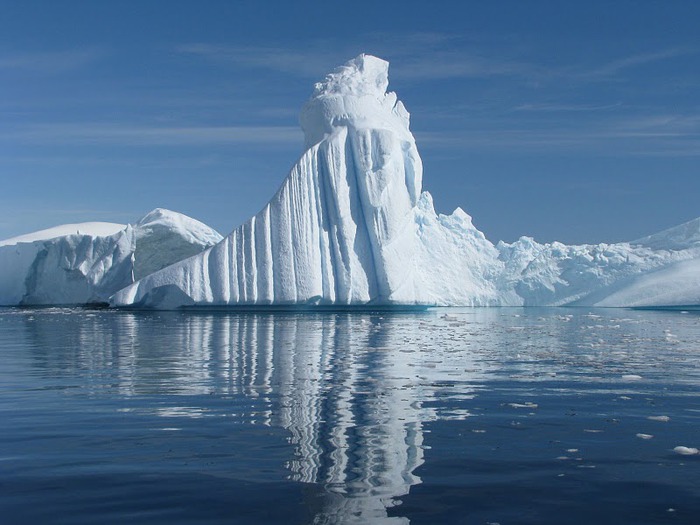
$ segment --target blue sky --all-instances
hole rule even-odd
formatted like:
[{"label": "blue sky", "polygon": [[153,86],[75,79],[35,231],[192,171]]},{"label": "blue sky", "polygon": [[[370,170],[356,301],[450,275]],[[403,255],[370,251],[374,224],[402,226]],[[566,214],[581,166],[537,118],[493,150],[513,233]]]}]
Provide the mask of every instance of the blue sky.
[{"label": "blue sky", "polygon": [[154,207],[165,207],[191,215],[225,234],[259,210],[274,193],[301,152],[303,138],[296,118],[314,83],[338,65],[364,51],[390,60],[390,85],[412,114],[412,126],[424,164],[424,188],[433,194],[438,211],[449,213],[458,205],[473,216],[475,224],[493,241],[528,235],[542,241],[560,240],[569,243],[630,240],[700,216],[700,1],[331,2],[137,1],[0,1],[0,239],[62,223],[96,220],[133,222]]}]

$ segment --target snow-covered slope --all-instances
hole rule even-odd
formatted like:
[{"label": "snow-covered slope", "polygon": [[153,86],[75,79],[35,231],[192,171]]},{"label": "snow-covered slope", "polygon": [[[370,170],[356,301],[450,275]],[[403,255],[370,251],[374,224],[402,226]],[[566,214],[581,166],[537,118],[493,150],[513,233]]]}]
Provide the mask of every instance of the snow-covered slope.
[{"label": "snow-covered slope", "polygon": [[124,229],[126,225],[117,223],[99,222],[87,222],[83,223],[66,224],[3,240],[0,240],[0,246],[11,245],[22,243],[28,243],[36,241],[43,241],[65,236],[77,234],[78,235],[84,234],[94,236],[110,236]]},{"label": "snow-covered slope", "polygon": [[219,241],[221,236],[198,221],[168,210],[157,209],[148,214],[133,226],[108,223],[88,223],[64,225],[5,240],[0,242],[0,305],[84,304],[106,302],[110,295],[133,282],[135,276],[143,276],[197,253]]},{"label": "snow-covered slope", "polygon": [[157,208],[146,215],[133,226],[135,246],[134,277],[137,280],[174,263],[200,253],[204,249],[214,245],[223,238],[219,233],[202,223],[185,215],[161,208]]},{"label": "snow-covered slope", "polygon": [[111,305],[168,308],[190,305],[409,304],[438,305],[601,305],[612,306],[674,304],[699,301],[700,241],[700,220],[631,243],[567,246],[560,243],[540,244],[525,236],[515,243],[494,245],[473,225],[470,217],[459,208],[450,216],[436,214],[430,194],[421,192],[423,166],[409,127],[409,114],[394,93],[388,92],[388,62],[361,54],[318,83],[300,115],[307,148],[273,198],[260,212],[212,248],[148,276],[112,296]]}]

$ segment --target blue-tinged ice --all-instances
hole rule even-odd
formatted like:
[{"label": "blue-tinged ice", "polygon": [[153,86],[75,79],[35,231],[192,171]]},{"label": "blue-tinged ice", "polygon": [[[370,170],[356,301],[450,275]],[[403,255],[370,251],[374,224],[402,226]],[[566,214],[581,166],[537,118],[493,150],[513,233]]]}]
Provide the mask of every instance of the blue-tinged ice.
[{"label": "blue-tinged ice", "polygon": [[111,305],[168,308],[187,305],[434,305],[459,306],[538,305],[662,306],[700,304],[700,220],[630,243],[569,246],[559,243],[541,244],[526,236],[513,243],[493,245],[473,224],[470,216],[459,208],[451,215],[436,214],[430,194],[422,191],[422,163],[409,127],[409,113],[388,86],[388,62],[362,54],[317,83],[311,98],[302,109],[300,121],[305,134],[306,149],[276,194],[261,211],[214,246],[193,257],[149,275],[113,295]]}]

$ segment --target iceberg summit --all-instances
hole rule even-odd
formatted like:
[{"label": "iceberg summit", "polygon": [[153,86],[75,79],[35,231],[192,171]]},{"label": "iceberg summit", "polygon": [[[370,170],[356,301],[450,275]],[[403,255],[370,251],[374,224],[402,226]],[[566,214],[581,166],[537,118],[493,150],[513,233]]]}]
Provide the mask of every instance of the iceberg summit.
[{"label": "iceberg summit", "polygon": [[700,219],[633,242],[572,246],[559,243],[541,244],[526,236],[513,243],[491,243],[472,223],[471,217],[459,208],[450,215],[436,214],[430,193],[422,192],[422,162],[409,127],[409,114],[394,92],[388,92],[388,62],[369,55],[359,55],[317,83],[300,116],[306,148],[275,195],[258,214],[223,238],[200,222],[158,209],[134,226],[89,226],[93,230],[41,240],[42,232],[21,242],[14,239],[0,243],[0,304],[77,304],[108,301],[114,307],[172,309],[181,307],[274,306],[524,306],[547,305],[679,307],[700,305]]}]

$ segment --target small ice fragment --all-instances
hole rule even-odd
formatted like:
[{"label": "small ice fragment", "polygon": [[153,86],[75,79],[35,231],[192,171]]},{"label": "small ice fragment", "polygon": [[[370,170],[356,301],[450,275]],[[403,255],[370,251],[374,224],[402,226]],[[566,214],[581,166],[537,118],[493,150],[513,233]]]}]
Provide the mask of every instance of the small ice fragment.
[{"label": "small ice fragment", "polygon": [[600,433],[604,431],[597,429],[596,429],[584,429],[584,432],[593,433]]},{"label": "small ice fragment", "polygon": [[579,452],[579,449],[573,448],[569,449],[567,449],[566,452],[571,453]]},{"label": "small ice fragment", "polygon": [[670,421],[670,417],[668,416],[662,415],[660,416],[650,416],[646,419],[654,421],[666,422]]},{"label": "small ice fragment", "polygon": [[700,453],[700,452],[697,448],[691,447],[679,446],[677,446],[672,450],[678,454],[683,455],[696,455]]},{"label": "small ice fragment", "polygon": [[636,436],[637,437],[641,439],[648,440],[653,438],[653,435],[649,434],[641,433],[637,433]]},{"label": "small ice fragment", "polygon": [[554,459],[558,460],[567,460],[571,459],[567,456],[559,456]]},{"label": "small ice fragment", "polygon": [[676,512],[676,509],[672,508],[668,508],[670,509],[667,509],[667,512],[671,513]]},{"label": "small ice fragment", "polygon": [[643,378],[639,375],[635,374],[624,374],[626,375],[622,375],[622,380],[627,381],[637,381],[642,379]]},{"label": "small ice fragment", "polygon": [[628,396],[619,396],[619,399],[626,400],[631,400],[632,398]]},{"label": "small ice fragment", "polygon": [[507,405],[513,408],[538,408],[538,404],[530,402],[525,402],[527,403],[510,403]]}]

